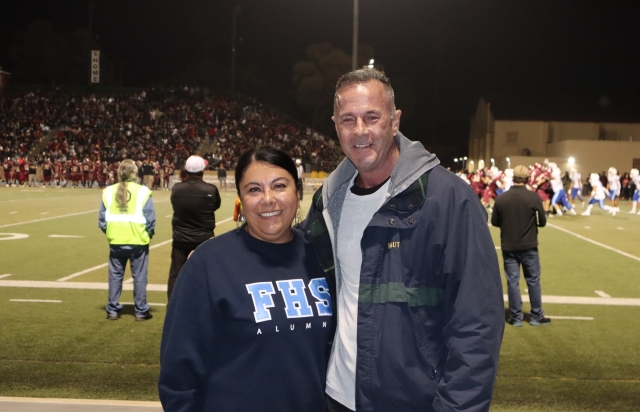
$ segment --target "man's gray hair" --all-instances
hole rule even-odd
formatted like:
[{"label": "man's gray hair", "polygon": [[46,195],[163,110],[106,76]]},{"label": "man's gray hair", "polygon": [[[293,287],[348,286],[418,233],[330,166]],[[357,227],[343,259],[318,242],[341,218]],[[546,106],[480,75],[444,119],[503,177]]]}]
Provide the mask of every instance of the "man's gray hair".
[{"label": "man's gray hair", "polygon": [[340,77],[336,85],[334,99],[334,114],[337,108],[339,91],[347,87],[367,83],[371,81],[377,81],[382,83],[390,103],[390,109],[393,113],[396,109],[395,104],[395,95],[389,79],[382,71],[372,68],[363,68],[365,69],[360,69],[347,73]]}]

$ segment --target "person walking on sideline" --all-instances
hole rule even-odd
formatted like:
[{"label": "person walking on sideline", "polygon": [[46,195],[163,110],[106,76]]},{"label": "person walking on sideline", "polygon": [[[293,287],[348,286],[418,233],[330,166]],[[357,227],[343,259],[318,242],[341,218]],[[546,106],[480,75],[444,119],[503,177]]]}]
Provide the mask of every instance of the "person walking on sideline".
[{"label": "person walking on sideline", "polygon": [[504,268],[508,286],[509,316],[507,323],[520,328],[523,324],[522,301],[519,287],[520,271],[521,266],[528,286],[528,290],[531,306],[530,319],[529,323],[533,326],[549,325],[552,320],[546,317],[542,308],[540,279],[541,271],[538,250],[537,227],[545,227],[547,218],[541,199],[533,192],[527,190],[526,184],[530,177],[529,168],[519,165],[514,168],[514,184],[512,188],[497,199],[494,206],[491,218],[492,225],[500,228],[501,234],[501,249],[504,262]]},{"label": "person walking on sideline", "polygon": [[147,273],[149,250],[149,243],[154,234],[156,219],[150,189],[135,182],[137,176],[138,168],[133,160],[127,159],[121,162],[117,171],[118,183],[107,187],[103,191],[99,214],[99,227],[106,234],[110,249],[108,266],[109,270],[109,296],[106,308],[108,320],[119,320],[122,304],[118,303],[122,290],[122,282],[127,261],[129,261],[133,280],[134,291],[135,321],[144,321],[152,318],[146,298]]}]

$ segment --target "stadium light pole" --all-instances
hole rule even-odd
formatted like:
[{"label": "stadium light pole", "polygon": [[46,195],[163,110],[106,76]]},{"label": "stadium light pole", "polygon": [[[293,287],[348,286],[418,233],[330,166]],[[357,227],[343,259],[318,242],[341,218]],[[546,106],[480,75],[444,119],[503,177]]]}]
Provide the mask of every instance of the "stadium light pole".
[{"label": "stadium light pole", "polygon": [[237,5],[234,10],[233,15],[232,41],[232,51],[231,74],[231,94],[232,98],[235,97],[235,71],[236,49],[236,24],[237,16],[241,13],[241,9],[240,5]]},{"label": "stadium light pole", "polygon": [[352,57],[352,70],[357,70],[358,48],[358,37],[359,15],[359,0],[354,0],[353,17],[353,22]]}]

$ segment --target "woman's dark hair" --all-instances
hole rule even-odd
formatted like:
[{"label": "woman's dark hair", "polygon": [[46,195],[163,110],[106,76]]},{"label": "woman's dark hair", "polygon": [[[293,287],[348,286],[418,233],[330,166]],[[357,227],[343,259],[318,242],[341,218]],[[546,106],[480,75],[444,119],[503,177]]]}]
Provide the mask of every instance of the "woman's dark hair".
[{"label": "woman's dark hair", "polygon": [[248,167],[255,161],[264,162],[281,168],[287,171],[292,177],[297,191],[298,185],[298,176],[296,167],[294,161],[290,156],[283,152],[270,146],[262,146],[250,150],[242,154],[236,166],[235,173],[235,181],[238,195],[240,195],[240,183]]}]

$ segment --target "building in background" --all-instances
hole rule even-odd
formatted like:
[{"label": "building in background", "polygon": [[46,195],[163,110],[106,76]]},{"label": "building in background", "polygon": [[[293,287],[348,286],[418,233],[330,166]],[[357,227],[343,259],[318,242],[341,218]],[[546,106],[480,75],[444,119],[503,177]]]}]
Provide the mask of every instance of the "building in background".
[{"label": "building in background", "polygon": [[640,166],[640,105],[638,101],[625,100],[613,101],[605,97],[597,98],[577,98],[504,96],[491,98],[481,98],[471,120],[468,169],[472,170],[484,166],[497,165],[501,170],[520,164],[529,165],[542,162],[546,159],[557,163],[563,171],[568,170],[572,165],[578,168],[584,176],[592,172],[601,172],[612,166],[623,172]]}]

